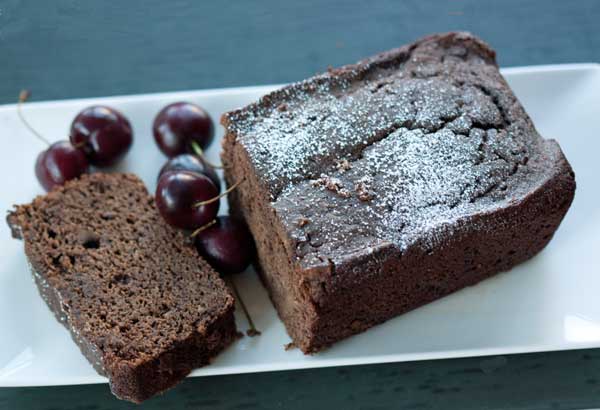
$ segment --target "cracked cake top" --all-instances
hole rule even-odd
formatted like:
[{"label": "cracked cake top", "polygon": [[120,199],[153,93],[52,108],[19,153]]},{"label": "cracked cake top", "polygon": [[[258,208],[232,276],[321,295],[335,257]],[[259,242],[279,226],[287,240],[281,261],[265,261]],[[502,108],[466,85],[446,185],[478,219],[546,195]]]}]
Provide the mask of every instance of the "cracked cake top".
[{"label": "cracked cake top", "polygon": [[270,201],[296,245],[297,257],[305,267],[326,262],[332,263],[358,253],[365,254],[383,246],[394,246],[402,250],[416,243],[427,250],[444,243],[444,235],[458,223],[475,223],[474,215],[495,210],[523,198],[526,193],[542,185],[556,170],[546,169],[549,160],[563,155],[554,141],[542,139],[498,70],[494,52],[482,41],[467,33],[449,33],[425,38],[415,43],[289,86],[265,96],[257,103],[225,115],[223,121],[228,133],[236,135],[236,142],[244,147],[260,180],[270,194]]}]

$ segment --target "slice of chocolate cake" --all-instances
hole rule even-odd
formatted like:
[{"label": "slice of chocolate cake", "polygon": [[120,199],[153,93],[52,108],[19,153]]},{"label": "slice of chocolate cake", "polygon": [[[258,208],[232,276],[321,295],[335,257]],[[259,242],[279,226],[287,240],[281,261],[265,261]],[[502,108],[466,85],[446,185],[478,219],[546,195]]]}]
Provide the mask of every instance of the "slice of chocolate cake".
[{"label": "slice of chocolate cake", "polygon": [[351,335],[521,263],[538,253],[549,242],[573,200],[575,188],[574,174],[556,141],[543,139],[499,72],[493,49],[469,33],[449,33],[427,37],[416,42],[284,88],[263,97],[260,101],[221,117],[226,130],[223,158],[228,184],[247,178],[230,196],[231,208],[244,216],[256,240],[261,276],[279,313],[296,345],[306,352],[314,352]]},{"label": "slice of chocolate cake", "polygon": [[142,182],[133,174],[97,174],[85,176],[34,200],[31,204],[18,206],[7,216],[14,238],[23,238],[28,260],[40,293],[58,320],[66,326],[83,353],[99,373],[108,376],[112,392],[121,399],[140,402],[176,384],[195,368],[206,364],[236,338],[234,318],[234,300],[229,290],[216,272],[187,244],[184,234],[163,222]]}]

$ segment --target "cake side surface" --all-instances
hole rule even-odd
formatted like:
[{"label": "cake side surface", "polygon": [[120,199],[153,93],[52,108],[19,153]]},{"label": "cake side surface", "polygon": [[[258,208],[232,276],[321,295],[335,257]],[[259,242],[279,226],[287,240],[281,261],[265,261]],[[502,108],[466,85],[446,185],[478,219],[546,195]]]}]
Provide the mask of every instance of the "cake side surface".
[{"label": "cake side surface", "polygon": [[98,372],[108,377],[113,393],[123,399],[140,402],[176,384],[194,368],[205,364],[236,338],[233,297],[222,280],[188,245],[182,233],[166,225],[159,216],[143,184],[137,177],[127,174],[90,174],[36,199],[30,204],[16,207],[7,218],[14,236],[24,240],[26,255],[40,293],[58,320],[65,325],[85,356]]},{"label": "cake side surface", "polygon": [[[312,302],[316,304],[319,314],[305,342],[305,351],[312,352],[318,351],[345,337],[349,336],[461,289],[475,284],[499,272],[505,271],[535,256],[549,243],[572,202],[574,187],[570,169],[567,164],[558,160],[554,175],[544,181],[539,188],[524,195],[521,199],[501,208],[469,216],[437,227],[435,235],[427,235],[402,250],[393,244],[383,244],[378,248],[352,256],[345,255],[329,261],[329,269],[317,279],[306,280]],[[554,155],[563,155],[556,149]]]},{"label": "cake side surface", "polygon": [[226,132],[223,160],[227,167],[226,178],[231,183],[244,176],[249,180],[229,198],[246,219],[256,238],[262,277],[292,338],[306,352],[316,351],[340,339],[520,263],[541,251],[558,227],[573,198],[575,187],[574,174],[556,141],[541,139],[530,119],[499,72],[491,47],[466,32],[432,35],[414,43],[298,83],[263,97],[259,102],[222,116]]}]

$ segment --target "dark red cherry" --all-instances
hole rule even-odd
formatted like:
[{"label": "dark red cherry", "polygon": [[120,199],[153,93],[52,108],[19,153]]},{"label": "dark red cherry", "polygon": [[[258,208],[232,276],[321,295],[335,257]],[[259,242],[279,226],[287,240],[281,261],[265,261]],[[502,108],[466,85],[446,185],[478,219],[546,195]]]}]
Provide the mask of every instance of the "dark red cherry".
[{"label": "dark red cherry", "polygon": [[197,143],[202,149],[206,149],[212,141],[214,134],[214,129],[212,121],[208,113],[203,109],[197,105],[185,102],[178,102],[169,105],[162,109],[155,118],[153,125],[153,132],[155,140],[162,152],[169,157],[173,157],[180,154],[194,152],[192,142]]},{"label": "dark red cherry", "polygon": [[201,158],[191,154],[182,154],[169,159],[161,169],[159,174],[159,178],[165,173],[171,171],[185,170],[186,171],[195,172],[207,176],[215,185],[219,192],[221,189],[221,182],[215,170],[203,160]]},{"label": "dark red cherry", "polygon": [[111,165],[115,163],[125,155],[131,146],[133,141],[133,135],[131,125],[125,116],[115,109],[105,106],[96,105],[86,108],[79,113],[72,122],[70,133],[70,140],[73,145],[84,150],[89,159],[90,163],[99,167],[103,167]]},{"label": "dark red cherry", "polygon": [[78,177],[88,171],[89,166],[88,161],[83,151],[75,148],[72,144],[67,141],[60,141],[52,144],[38,155],[35,166],[35,172],[38,180],[45,190],[49,191],[58,185],[62,185],[69,180]]},{"label": "dark red cherry", "polygon": [[155,195],[155,199],[158,210],[167,223],[177,228],[193,230],[210,222],[216,217],[219,207],[219,200],[200,206],[196,206],[197,202],[205,201],[218,196],[218,190],[208,177],[204,175],[186,171],[173,171],[164,173],[159,179]]},{"label": "dark red cherry", "polygon": [[220,216],[216,218],[216,223],[202,231],[196,236],[195,242],[198,252],[219,272],[223,274],[234,274],[244,271],[249,265],[254,257],[255,251],[253,239],[245,223],[229,216]]}]

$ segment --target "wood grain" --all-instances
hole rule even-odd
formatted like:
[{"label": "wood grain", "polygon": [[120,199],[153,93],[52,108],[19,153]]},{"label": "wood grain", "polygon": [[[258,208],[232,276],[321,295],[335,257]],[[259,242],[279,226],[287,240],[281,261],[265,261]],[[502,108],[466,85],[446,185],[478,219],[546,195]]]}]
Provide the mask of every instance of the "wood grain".
[{"label": "wood grain", "polygon": [[45,2],[30,0],[1,0],[0,5],[0,103],[13,102],[22,87],[31,89],[35,100],[57,99],[288,82],[302,79],[329,66],[353,62],[365,56],[406,43],[431,32],[454,30],[469,30],[491,43],[499,52],[500,63],[504,66],[591,61],[600,61],[600,37],[597,23],[600,19],[600,4],[593,0],[562,2],[505,0],[499,2],[468,0],[448,2],[398,1],[323,1],[309,0],[294,2],[230,0],[226,2],[181,0],[113,1],[96,1],[56,0]]},{"label": "wood grain", "polygon": [[[581,409],[597,407],[600,401],[600,354],[597,349],[577,351],[401,363],[264,373],[248,375],[218,376],[187,379],[179,386],[163,395],[152,399],[137,408],[147,410],[178,409],[284,409],[288,410],[325,409],[451,409],[470,410],[493,409]],[[113,399],[106,385],[43,388],[0,389],[0,409],[84,410],[111,410],[132,409],[132,404]]]}]

